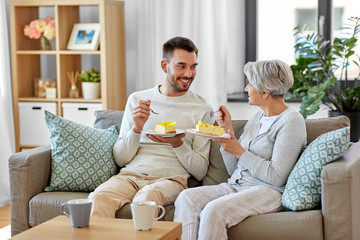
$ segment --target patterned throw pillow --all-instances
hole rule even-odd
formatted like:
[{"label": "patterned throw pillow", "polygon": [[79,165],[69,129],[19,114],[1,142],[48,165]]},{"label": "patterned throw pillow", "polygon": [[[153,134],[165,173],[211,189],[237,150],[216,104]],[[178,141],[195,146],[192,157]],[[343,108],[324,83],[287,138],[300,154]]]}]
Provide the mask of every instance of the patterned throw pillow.
[{"label": "patterned throw pillow", "polygon": [[112,153],[113,146],[118,138],[118,134],[115,126],[105,129],[96,129],[67,120],[57,116],[49,112],[45,111],[45,116],[46,124],[51,134],[51,152],[52,156],[51,165],[51,176],[50,185],[45,188],[45,191],[62,191],[91,192],[99,185],[107,180],[117,172],[117,166],[114,160]]},{"label": "patterned throw pillow", "polygon": [[284,207],[295,211],[302,210],[312,209],[320,205],[321,199],[321,172],[324,166],[340,157],[348,148],[350,137],[350,126],[322,134],[312,142],[305,150],[296,164],[289,177],[282,198],[282,203]]}]

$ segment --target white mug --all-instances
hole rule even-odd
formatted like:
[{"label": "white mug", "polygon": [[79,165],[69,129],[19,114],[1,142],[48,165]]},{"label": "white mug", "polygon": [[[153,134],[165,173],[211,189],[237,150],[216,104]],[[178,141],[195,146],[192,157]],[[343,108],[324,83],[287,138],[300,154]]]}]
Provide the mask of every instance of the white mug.
[{"label": "white mug", "polygon": [[[90,216],[92,205],[92,200],[86,199],[73,199],[61,205],[61,210],[67,217],[71,218],[73,228],[74,227],[87,227],[89,224]],[[70,213],[70,214],[67,213],[63,207],[67,206]]]},{"label": "white mug", "polygon": [[[131,207],[132,217],[135,227],[136,230],[148,230],[152,229],[152,225],[154,220],[158,220],[164,216],[165,212],[165,211],[164,207],[160,205],[156,205],[156,202],[152,201],[138,201],[140,202],[135,202],[131,203]],[[155,217],[156,209],[156,208],[160,208],[162,211],[161,215],[159,217]]]}]

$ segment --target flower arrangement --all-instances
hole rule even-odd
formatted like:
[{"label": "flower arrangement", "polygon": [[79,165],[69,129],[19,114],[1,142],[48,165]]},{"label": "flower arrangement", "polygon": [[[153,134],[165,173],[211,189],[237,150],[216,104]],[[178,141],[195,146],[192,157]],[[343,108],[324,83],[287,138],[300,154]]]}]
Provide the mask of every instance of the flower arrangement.
[{"label": "flower arrangement", "polygon": [[24,27],[24,35],[27,36],[32,39],[38,39],[42,37],[44,37],[49,40],[51,40],[54,36],[55,38],[55,22],[53,18],[51,17],[47,17],[43,19],[34,20]]}]

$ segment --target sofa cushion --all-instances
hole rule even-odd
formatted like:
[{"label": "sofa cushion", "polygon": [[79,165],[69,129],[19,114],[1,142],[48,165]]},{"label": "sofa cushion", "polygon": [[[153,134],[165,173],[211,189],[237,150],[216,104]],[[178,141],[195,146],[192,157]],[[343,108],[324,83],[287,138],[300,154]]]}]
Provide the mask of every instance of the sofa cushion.
[{"label": "sofa cushion", "polygon": [[59,215],[63,215],[60,208],[62,204],[72,199],[87,198],[89,193],[79,192],[44,192],[34,196],[29,203],[29,224],[33,227],[44,222],[49,220]]},{"label": "sofa cushion", "polygon": [[[126,203],[121,209],[117,210],[115,214],[115,218],[130,219],[132,219],[132,215],[131,210],[130,203]],[[169,204],[164,206],[165,210],[165,213],[164,216],[159,220],[164,221],[173,221],[173,209],[175,208],[173,204]]]},{"label": "sofa cushion", "polygon": [[312,142],[305,150],[296,164],[289,177],[282,198],[282,203],[284,207],[293,210],[304,210],[311,209],[318,206],[321,201],[321,181],[320,183],[321,172],[324,166],[338,158],[348,149],[350,138],[350,127],[347,127],[329,132],[321,135]]},{"label": "sofa cushion", "polygon": [[51,174],[50,185],[45,188],[45,191],[77,191],[88,192],[92,191],[99,185],[107,180],[118,171],[114,160],[112,152],[113,147],[118,137],[115,125],[105,130],[92,128],[57,116],[49,112],[45,111],[45,116],[46,124],[51,134],[51,153],[52,157],[51,164]]},{"label": "sofa cushion", "polygon": [[[225,166],[223,160],[222,156],[219,150],[220,148],[220,144],[216,142],[212,142],[210,151],[209,162],[209,166],[208,171],[206,175],[203,180],[203,185],[215,185],[224,182],[226,182],[229,177]],[[236,138],[239,138],[243,131],[245,125],[247,121],[245,120],[233,120],[232,122],[235,135]]]},{"label": "sofa cushion", "polygon": [[256,215],[248,218],[236,225],[228,229],[228,239],[265,240],[283,239],[290,240],[316,240],[323,239],[323,224],[322,215],[320,210],[309,210],[311,211],[295,212],[289,211]]},{"label": "sofa cushion", "polygon": [[350,121],[348,117],[344,116],[340,116],[336,117],[325,118],[313,119],[307,119],[305,120],[307,136],[307,143],[308,145],[319,136],[324,133],[328,132],[348,126],[350,126]]},{"label": "sofa cushion", "polygon": [[94,128],[106,129],[116,124],[117,130],[119,132],[121,125],[124,112],[125,111],[109,110],[98,110],[94,112],[95,117]]}]

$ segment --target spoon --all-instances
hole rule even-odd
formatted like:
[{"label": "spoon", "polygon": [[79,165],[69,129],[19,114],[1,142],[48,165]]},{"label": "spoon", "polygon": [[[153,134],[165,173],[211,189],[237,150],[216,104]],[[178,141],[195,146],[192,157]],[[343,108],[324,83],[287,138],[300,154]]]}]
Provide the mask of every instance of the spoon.
[{"label": "spoon", "polygon": [[215,115],[215,114],[219,112],[221,110],[217,110],[216,111],[212,111],[210,112],[210,116],[212,119]]},{"label": "spoon", "polygon": [[154,114],[160,114],[156,112],[152,109],[152,108],[149,107],[151,112]]}]

